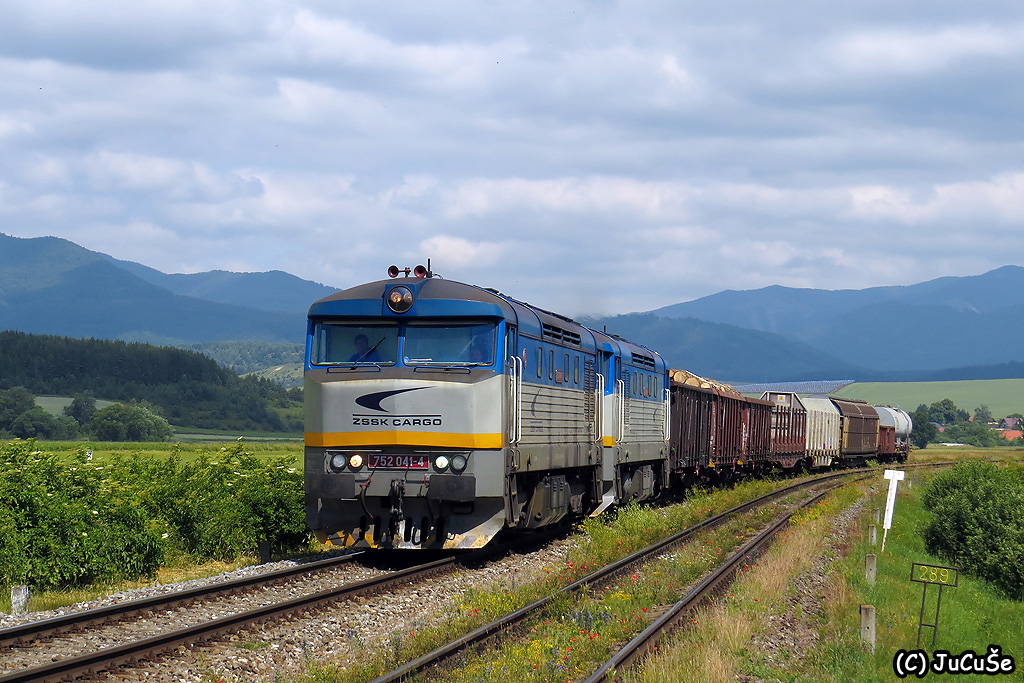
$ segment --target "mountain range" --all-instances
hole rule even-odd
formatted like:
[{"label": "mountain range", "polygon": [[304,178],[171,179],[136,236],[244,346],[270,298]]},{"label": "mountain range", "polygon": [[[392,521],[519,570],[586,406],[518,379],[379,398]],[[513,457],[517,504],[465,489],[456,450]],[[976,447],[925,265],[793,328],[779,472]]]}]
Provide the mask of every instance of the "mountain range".
[{"label": "mountain range", "polygon": [[1024,267],[1005,266],[977,276],[943,277],[914,285],[831,291],[773,286],[751,291],[727,291],[652,311],[653,315],[677,319],[692,318],[776,334],[839,358],[851,365],[883,371],[933,371],[947,368],[999,364],[1024,359]]},{"label": "mountain range", "polygon": [[57,237],[25,239],[0,234],[0,328],[42,334],[136,341],[167,345],[186,345],[194,343],[239,340],[303,343],[306,312],[310,303],[338,290],[279,271],[260,273],[235,273],[216,271],[187,275],[169,275],[136,263],[118,260]]},{"label": "mountain range", "polygon": [[[745,291],[727,291],[643,313],[583,320],[592,327],[610,331],[659,351],[671,366],[721,380],[759,382],[842,378],[868,380],[1024,376],[1024,301],[1024,267],[1006,266],[978,276],[944,277],[915,285],[836,291],[775,286]],[[118,260],[57,237],[17,238],[0,233],[0,329],[73,337],[88,337],[184,346],[230,341],[301,344],[304,340],[306,311],[311,303],[338,290],[279,271],[259,273],[210,272],[191,274],[166,274],[138,263]]]}]

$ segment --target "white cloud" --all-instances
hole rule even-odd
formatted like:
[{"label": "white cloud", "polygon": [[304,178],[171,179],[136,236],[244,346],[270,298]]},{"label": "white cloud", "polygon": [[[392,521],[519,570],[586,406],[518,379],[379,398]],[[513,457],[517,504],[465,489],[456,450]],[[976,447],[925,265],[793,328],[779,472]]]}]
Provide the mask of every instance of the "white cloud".
[{"label": "white cloud", "polygon": [[499,261],[503,254],[503,248],[497,243],[482,241],[474,242],[462,238],[445,235],[436,235],[420,241],[420,251],[432,257],[435,263],[444,267],[463,269],[476,269],[490,267]]},{"label": "white cloud", "polygon": [[970,59],[1019,58],[1024,50],[1024,26],[1017,24],[1004,27],[959,25],[924,31],[914,30],[875,29],[848,34],[824,46],[821,52],[829,54],[837,65],[850,72],[870,73],[919,74],[946,68],[955,63]]},{"label": "white cloud", "polygon": [[379,278],[387,265],[433,258],[443,275],[488,284],[551,309],[634,311],[732,288],[782,284],[836,288],[912,282],[941,274],[968,275],[1018,259],[1015,252],[993,248],[991,241],[1019,237],[1024,218],[1024,138],[1020,124],[1024,8],[1017,2],[850,4],[822,8],[805,0],[772,0],[743,7],[720,3],[524,3],[485,6],[471,2],[326,3],[315,0],[109,2],[102,11],[71,0],[13,0],[0,27],[0,151],[0,231],[17,235],[56,234],[167,271],[232,268],[285,271],[338,286]]},{"label": "white cloud", "polygon": [[565,178],[542,180],[515,179],[495,180],[475,180],[462,183],[447,195],[446,215],[452,219],[523,208],[531,210],[582,213],[605,212],[629,212],[643,215],[679,218],[684,217],[687,201],[695,192],[684,183],[647,182],[627,178],[593,177],[589,178]]}]

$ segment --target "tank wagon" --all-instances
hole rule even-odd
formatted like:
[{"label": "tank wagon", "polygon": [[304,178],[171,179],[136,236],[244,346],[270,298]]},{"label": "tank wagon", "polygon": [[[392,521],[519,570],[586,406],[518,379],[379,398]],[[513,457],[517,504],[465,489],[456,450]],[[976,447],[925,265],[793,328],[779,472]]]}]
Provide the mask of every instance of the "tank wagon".
[{"label": "tank wagon", "polygon": [[912,419],[906,411],[888,406],[876,406],[879,422],[879,436],[878,453],[879,459],[883,461],[894,460],[901,462],[905,461],[911,449],[910,436],[912,429]]},{"label": "tank wagon", "polygon": [[877,410],[861,402],[769,392],[760,399],[744,397],[728,386],[668,368],[657,352],[491,290],[435,277],[428,268],[401,269],[391,267],[388,279],[353,287],[313,303],[308,315],[305,361],[305,499],[307,523],[321,541],[339,545],[391,548],[473,548],[483,546],[502,530],[531,530],[599,513],[610,506],[679,494],[697,478],[723,478],[775,468],[832,467],[877,456],[907,458],[910,417],[897,409]]}]

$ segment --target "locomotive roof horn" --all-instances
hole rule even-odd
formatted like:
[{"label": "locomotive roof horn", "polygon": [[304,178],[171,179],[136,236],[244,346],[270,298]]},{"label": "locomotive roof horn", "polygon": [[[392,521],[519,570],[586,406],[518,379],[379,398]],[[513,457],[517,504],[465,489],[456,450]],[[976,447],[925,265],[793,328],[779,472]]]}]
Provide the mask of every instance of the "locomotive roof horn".
[{"label": "locomotive roof horn", "polygon": [[430,259],[427,259],[427,266],[418,265],[414,268],[400,268],[395,265],[390,266],[387,271],[390,278],[395,278],[402,274],[408,277],[412,274],[419,279],[434,277],[430,267]]}]

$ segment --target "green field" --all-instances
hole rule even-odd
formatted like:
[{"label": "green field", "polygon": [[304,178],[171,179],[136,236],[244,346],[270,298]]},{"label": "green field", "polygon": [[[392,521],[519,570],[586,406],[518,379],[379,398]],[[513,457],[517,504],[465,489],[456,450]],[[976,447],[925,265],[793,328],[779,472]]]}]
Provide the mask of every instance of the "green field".
[{"label": "green field", "polygon": [[913,412],[921,404],[929,405],[946,398],[951,399],[958,407],[972,413],[981,405],[986,405],[997,419],[1013,413],[1024,413],[1024,379],[1000,379],[994,380],[939,381],[933,382],[855,383],[835,393],[838,397],[864,400],[875,405],[889,405]]},{"label": "green field", "polygon": [[[72,403],[73,397],[51,396],[38,396],[34,398],[37,405],[53,415],[59,415],[63,414],[63,410]],[[96,409],[101,409],[114,404],[114,402],[108,400],[96,399]]]}]

